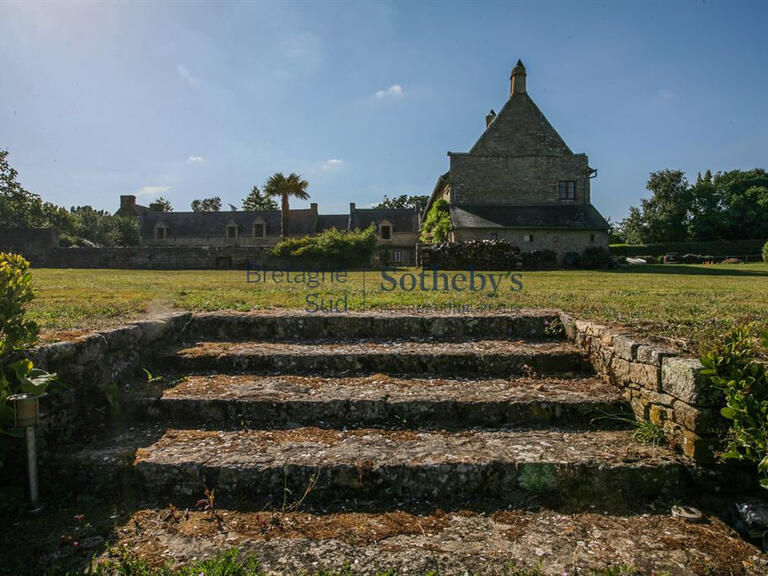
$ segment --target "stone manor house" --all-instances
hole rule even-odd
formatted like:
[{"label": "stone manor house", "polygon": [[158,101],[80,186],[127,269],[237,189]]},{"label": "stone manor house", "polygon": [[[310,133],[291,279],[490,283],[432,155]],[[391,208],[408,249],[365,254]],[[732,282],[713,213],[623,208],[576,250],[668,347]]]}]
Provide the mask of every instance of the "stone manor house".
[{"label": "stone manor house", "polygon": [[[497,115],[492,109],[486,117],[486,128],[469,152],[449,152],[450,169],[438,179],[425,210],[358,208],[351,202],[348,214],[319,214],[317,203],[290,212],[288,236],[314,235],[331,228],[342,230],[363,229],[374,223],[378,238],[377,263],[411,265],[415,263],[415,252],[422,216],[437,199],[444,199],[449,205],[452,228],[449,240],[455,242],[471,240],[496,239],[509,241],[525,252],[549,249],[557,253],[559,263],[569,251],[580,253],[588,247],[608,247],[608,223],[590,202],[590,181],[598,171],[590,168],[586,154],[573,153],[526,92],[526,68],[519,60],[512,71],[509,98]],[[120,214],[136,214],[139,218],[142,244],[150,246],[272,246],[281,240],[280,210],[252,211],[157,213],[137,204],[134,196],[121,196]]]}]

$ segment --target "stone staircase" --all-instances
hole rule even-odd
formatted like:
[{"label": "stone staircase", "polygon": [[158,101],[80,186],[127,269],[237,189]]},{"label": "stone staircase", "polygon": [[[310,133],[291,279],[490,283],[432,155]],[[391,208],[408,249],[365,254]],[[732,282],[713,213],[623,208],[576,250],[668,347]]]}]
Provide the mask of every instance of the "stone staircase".
[{"label": "stone staircase", "polygon": [[[163,375],[163,383],[131,388],[127,427],[113,440],[84,450],[78,456],[93,485],[126,486],[143,507],[121,533],[121,540],[179,561],[232,544],[255,550],[273,573],[351,569],[367,574],[389,568],[420,574],[437,568],[440,573],[501,573],[512,565],[539,566],[546,573],[619,564],[694,575],[700,562],[717,567],[724,549],[732,560],[755,551],[720,527],[713,534],[669,517],[667,503],[654,521],[661,533],[648,534],[649,505],[691,498],[694,488],[686,461],[668,448],[635,443],[626,415],[631,412],[618,392],[597,378],[582,353],[555,331],[557,313],[540,311],[490,316],[422,316],[398,314],[307,315],[303,314],[199,314],[189,325],[183,342],[160,352],[152,371]],[[216,515],[191,511],[177,518],[174,510],[192,506],[209,489],[215,490]],[[712,537],[720,538],[720,545],[706,549]]]}]

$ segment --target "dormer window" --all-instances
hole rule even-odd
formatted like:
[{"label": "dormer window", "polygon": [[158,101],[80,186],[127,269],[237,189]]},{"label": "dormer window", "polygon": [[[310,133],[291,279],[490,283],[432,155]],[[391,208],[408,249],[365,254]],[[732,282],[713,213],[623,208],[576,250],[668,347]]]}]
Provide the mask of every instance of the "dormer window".
[{"label": "dormer window", "polygon": [[236,224],[228,224],[227,227],[226,231],[226,235],[228,239],[236,239],[237,237],[238,229]]},{"label": "dormer window", "polygon": [[380,236],[382,240],[387,240],[391,239],[392,228],[390,224],[382,224],[380,228]]},{"label": "dormer window", "polygon": [[155,240],[165,240],[167,236],[167,227],[163,224],[158,224],[155,228]]},{"label": "dormer window", "polygon": [[253,226],[253,234],[255,238],[264,238],[266,234],[265,225],[263,222],[255,222]]},{"label": "dormer window", "polygon": [[575,200],[576,186],[576,181],[559,181],[559,200]]}]

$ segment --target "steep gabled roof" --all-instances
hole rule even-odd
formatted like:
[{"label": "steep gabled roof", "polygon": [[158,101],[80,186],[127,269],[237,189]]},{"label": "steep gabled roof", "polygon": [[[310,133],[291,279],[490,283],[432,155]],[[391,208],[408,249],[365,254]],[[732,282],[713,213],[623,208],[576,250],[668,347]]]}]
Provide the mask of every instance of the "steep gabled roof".
[{"label": "steep gabled roof", "polygon": [[536,105],[527,93],[517,93],[512,95],[471,149],[469,154],[492,155],[497,154],[514,156],[531,155],[563,155],[573,153]]},{"label": "steep gabled roof", "polygon": [[329,215],[318,215],[317,233],[334,228],[340,231],[347,230],[349,222],[349,214],[333,214]]},{"label": "steep gabled roof", "polygon": [[476,205],[450,206],[450,212],[452,221],[455,228],[513,228],[534,229],[538,228],[553,229],[569,229],[608,230],[608,224],[596,209],[590,204],[548,204],[546,205],[512,206],[504,205]]}]

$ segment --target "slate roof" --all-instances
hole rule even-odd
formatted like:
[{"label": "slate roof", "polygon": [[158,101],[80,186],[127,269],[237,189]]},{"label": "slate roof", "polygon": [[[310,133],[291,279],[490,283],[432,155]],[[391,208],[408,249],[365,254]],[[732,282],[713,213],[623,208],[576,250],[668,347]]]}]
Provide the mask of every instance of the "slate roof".
[{"label": "slate roof", "polygon": [[608,229],[608,224],[592,204],[550,204],[548,205],[525,205],[521,206],[505,205],[476,205],[450,206],[450,212],[452,221],[455,228],[534,228],[557,229]]},{"label": "slate roof", "polygon": [[376,223],[386,220],[392,224],[394,233],[407,232],[418,232],[419,228],[419,216],[415,209],[382,209],[378,208],[366,209],[358,209],[356,208],[351,216],[351,229],[357,228],[363,230],[369,227],[371,223]]},{"label": "slate roof", "polygon": [[319,215],[318,217],[317,232],[319,233],[332,228],[336,228],[338,230],[347,230],[349,222],[349,214],[333,214],[331,215]]},{"label": "slate roof", "polygon": [[[142,238],[149,239],[154,238],[154,230],[157,223],[162,221],[167,227],[167,237],[220,237],[225,235],[227,224],[234,223],[238,225],[240,234],[251,233],[254,222],[263,221],[266,225],[266,236],[280,235],[281,219],[279,210],[264,210],[258,211],[183,212],[172,212],[168,213],[148,212],[139,216],[139,225]],[[308,209],[290,210],[289,225],[289,235],[301,236],[313,234],[315,229],[315,213]]]}]

